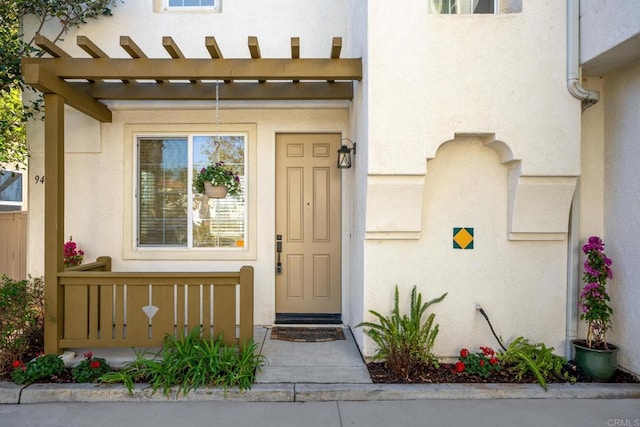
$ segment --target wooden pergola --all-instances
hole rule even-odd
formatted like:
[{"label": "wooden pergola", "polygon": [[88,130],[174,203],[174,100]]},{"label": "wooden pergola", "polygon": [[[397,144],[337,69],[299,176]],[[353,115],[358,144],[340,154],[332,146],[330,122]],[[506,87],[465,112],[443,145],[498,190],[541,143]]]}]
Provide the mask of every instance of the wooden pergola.
[{"label": "wooden pergola", "polygon": [[[186,58],[172,37],[163,37],[162,43],[170,58],[149,58],[129,36],[120,36],[120,45],[130,58],[111,58],[86,36],[77,36],[77,44],[90,56],[86,58],[74,58],[45,37],[37,36],[34,43],[50,56],[22,59],[22,72],[25,83],[42,92],[45,100],[45,143],[44,156],[46,182],[45,201],[45,295],[49,312],[46,319],[60,318],[59,305],[62,290],[58,284],[58,273],[63,271],[64,213],[64,104],[68,105],[101,122],[112,122],[112,111],[101,101],[112,100],[147,100],[162,101],[215,100],[217,91],[219,100],[350,100],[353,96],[353,82],[362,79],[362,58],[340,58],[342,39],[334,36],[328,58],[300,58],[300,42],[298,37],[291,38],[291,58],[262,58],[257,37],[248,37],[249,58],[229,59],[224,57],[214,37],[205,37],[205,47],[211,58]],[[62,334],[61,325],[47,319],[45,331],[46,351],[57,351],[57,340]]]},{"label": "wooden pergola", "polygon": [[162,43],[171,58],[149,58],[129,36],[120,36],[120,45],[131,58],[111,58],[85,36],[77,36],[77,43],[91,58],[75,58],[44,37],[38,36],[34,42],[52,57],[23,58],[22,71],[26,83],[46,94],[55,94],[64,98],[65,103],[102,122],[111,122],[111,111],[100,101],[108,100],[215,100],[216,82],[223,81],[219,88],[219,100],[348,100],[353,98],[353,81],[362,79],[361,58],[340,59],[342,40],[338,36],[333,39],[329,59],[305,59],[299,57],[300,49],[299,37],[291,38],[291,59],[262,59],[257,37],[248,37],[248,48],[252,58],[240,59],[225,59],[214,37],[205,37],[205,46],[211,58],[187,59],[171,37],[163,37]]}]

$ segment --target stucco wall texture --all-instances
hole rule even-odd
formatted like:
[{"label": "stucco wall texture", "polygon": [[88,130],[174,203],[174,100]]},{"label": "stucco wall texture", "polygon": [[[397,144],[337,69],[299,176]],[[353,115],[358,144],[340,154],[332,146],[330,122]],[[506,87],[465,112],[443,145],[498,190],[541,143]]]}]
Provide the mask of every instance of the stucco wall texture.
[{"label": "stucco wall texture", "polygon": [[[498,331],[507,341],[521,335],[553,346],[563,354],[566,329],[567,214],[571,196],[552,201],[529,199],[531,223],[549,212],[537,211],[544,205],[563,226],[558,240],[544,241],[533,232],[529,241],[509,240],[509,192],[515,189],[509,173],[527,177],[578,177],[580,170],[580,104],[566,91],[566,6],[564,2],[525,2],[521,13],[497,15],[429,15],[422,1],[410,1],[382,6],[369,3],[368,107],[368,185],[367,214],[373,226],[366,231],[412,231],[407,240],[380,240],[370,233],[364,249],[365,308],[387,313],[392,308],[393,286],[398,283],[406,301],[413,284],[429,299],[450,292],[445,301],[434,307],[441,328],[435,351],[441,356],[455,356],[462,346],[497,345],[482,317],[475,311],[475,303],[484,307]],[[476,242],[473,250],[452,249],[452,227],[474,227]],[[395,186],[392,197],[376,187],[398,181],[398,174],[414,185]],[[367,356],[375,350],[367,337],[361,339]],[[548,180],[541,184],[550,189],[556,184]],[[501,144],[482,145],[497,139]],[[407,221],[407,213],[417,213]]]},{"label": "stucco wall texture", "polygon": [[640,162],[640,124],[638,113],[638,99],[640,99],[640,63],[607,74],[604,80],[605,111],[604,120],[605,149],[604,212],[605,239],[607,254],[614,262],[614,278],[609,286],[614,312],[612,330],[610,336],[611,341],[620,346],[619,364],[637,373],[640,372],[640,344],[638,340],[637,326],[640,322],[640,309],[638,303],[640,299],[640,266],[635,236],[640,226],[640,183],[637,166]]},{"label": "stucco wall texture", "polygon": [[[403,307],[407,309],[411,287],[416,285],[426,301],[449,292],[444,301],[432,306],[440,331],[435,350],[438,355],[454,357],[462,347],[473,348],[483,345],[499,347],[484,319],[475,309],[477,303],[485,309],[498,333],[508,342],[518,336],[524,336],[536,342],[542,341],[562,352],[565,328],[566,272],[566,241],[508,241],[505,233],[507,218],[506,202],[508,168],[500,163],[495,152],[482,144],[478,138],[468,137],[448,142],[439,149],[434,160],[430,161],[425,188],[422,237],[416,241],[368,241],[365,248],[367,263],[365,308],[388,314],[392,307],[394,285],[398,284]],[[474,248],[463,250],[453,248],[453,227],[474,227]],[[370,355],[373,349],[367,338],[364,345]],[[403,206],[392,206],[389,211],[403,210]]]},{"label": "stucco wall texture", "polygon": [[[640,344],[636,338],[640,315],[637,302],[640,297],[638,252],[635,247],[635,231],[640,224],[640,187],[636,165],[640,160],[640,150],[637,143],[640,136],[640,124],[637,107],[640,96],[640,16],[637,2],[630,0],[607,2],[592,0],[582,0],[580,18],[581,31],[580,52],[588,87],[601,92],[601,101],[582,114],[582,171],[580,195],[581,203],[580,233],[583,241],[590,235],[604,236],[606,253],[613,261],[613,279],[608,283],[614,313],[612,327],[607,337],[609,341],[620,346],[618,357],[619,365],[636,373],[640,373]],[[583,322],[580,322],[579,336],[583,337],[586,333]]]}]

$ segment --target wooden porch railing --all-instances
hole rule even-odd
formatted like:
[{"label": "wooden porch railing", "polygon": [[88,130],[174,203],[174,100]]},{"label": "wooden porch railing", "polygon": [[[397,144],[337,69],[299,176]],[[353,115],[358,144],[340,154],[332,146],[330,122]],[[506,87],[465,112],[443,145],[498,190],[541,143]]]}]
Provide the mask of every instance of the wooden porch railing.
[{"label": "wooden porch railing", "polygon": [[82,265],[58,274],[59,301],[62,305],[57,310],[61,335],[58,340],[58,348],[117,347],[161,347],[165,334],[178,336],[199,326],[204,337],[221,335],[227,345],[245,345],[253,336],[253,267],[246,266],[235,272],[109,272],[111,261],[109,257],[101,257],[94,263]]}]

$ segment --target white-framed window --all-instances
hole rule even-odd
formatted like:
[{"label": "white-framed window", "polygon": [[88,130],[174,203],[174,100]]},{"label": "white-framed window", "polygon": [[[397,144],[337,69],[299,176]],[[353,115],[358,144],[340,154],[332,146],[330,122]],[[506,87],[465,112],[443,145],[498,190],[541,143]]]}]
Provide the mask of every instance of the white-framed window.
[{"label": "white-framed window", "polygon": [[[156,137],[152,135],[137,137],[137,244],[138,248],[153,247],[209,248],[244,250],[246,217],[245,152],[247,134],[197,134]],[[222,199],[210,199],[205,195],[195,193],[192,187],[193,178],[201,168],[221,160],[240,177],[242,191],[237,195],[229,195]]]},{"label": "white-framed window", "polygon": [[499,7],[499,0],[429,0],[429,9],[430,13],[441,14],[493,14],[498,13]]},{"label": "white-framed window", "polygon": [[[124,259],[153,260],[254,260],[257,255],[257,230],[256,153],[257,127],[251,123],[214,125],[209,123],[175,124],[148,123],[148,124],[125,124],[124,215]],[[221,160],[239,175],[242,189],[237,196],[228,195],[223,199],[210,199],[192,189],[193,176],[205,165]]]},{"label": "white-framed window", "polygon": [[0,211],[19,211],[22,209],[23,199],[23,174],[19,171],[9,171],[0,169]]},{"label": "white-framed window", "polygon": [[165,3],[164,6],[166,10],[182,11],[183,10],[208,10],[213,11],[220,12],[221,8],[221,0],[164,0]]}]

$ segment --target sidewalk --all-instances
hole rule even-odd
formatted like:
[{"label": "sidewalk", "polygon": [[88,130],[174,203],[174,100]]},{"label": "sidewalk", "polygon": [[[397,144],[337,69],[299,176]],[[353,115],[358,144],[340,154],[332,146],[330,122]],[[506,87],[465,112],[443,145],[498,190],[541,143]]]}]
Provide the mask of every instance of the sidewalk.
[{"label": "sidewalk", "polygon": [[[0,404],[60,402],[160,402],[169,400],[194,401],[296,402],[349,401],[367,401],[449,399],[640,399],[640,384],[550,384],[548,393],[536,384],[372,384],[368,375],[366,367],[349,329],[345,329],[345,340],[317,343],[304,343],[270,340],[270,328],[256,327],[253,332],[267,363],[257,375],[256,382],[250,390],[204,388],[189,392],[187,396],[177,396],[175,389],[166,397],[160,390],[154,394],[146,384],[138,384],[131,396],[122,384],[105,385],[101,384],[35,384],[28,386],[19,386],[12,383],[0,383]],[[130,354],[96,351],[94,355],[105,358],[113,366],[121,365]],[[81,350],[75,361],[83,359]]]},{"label": "sidewalk", "polygon": [[640,408],[637,400],[567,400],[537,399],[523,400],[485,399],[481,400],[421,400],[374,402],[316,402],[294,403],[272,402],[193,402],[183,401],[140,403],[133,402],[123,403],[49,403],[26,405],[0,405],[0,424],[8,426],[67,427],[145,427],[203,426],[266,427],[337,427],[356,426],[379,427],[422,427],[426,426],[447,427],[471,426],[476,427],[549,427],[553,426],[570,427],[594,427],[635,426],[640,425]]}]

